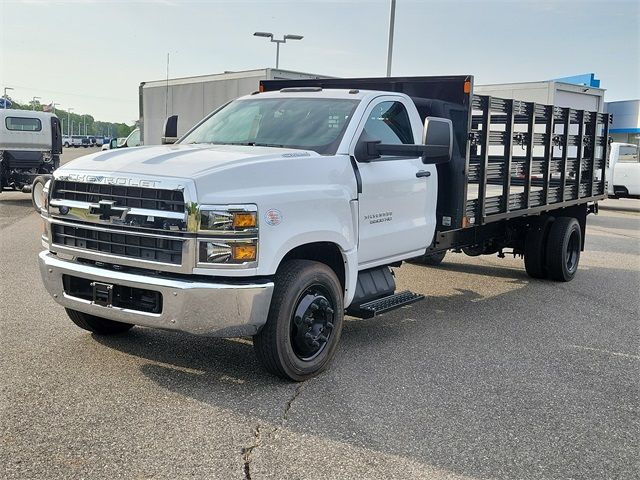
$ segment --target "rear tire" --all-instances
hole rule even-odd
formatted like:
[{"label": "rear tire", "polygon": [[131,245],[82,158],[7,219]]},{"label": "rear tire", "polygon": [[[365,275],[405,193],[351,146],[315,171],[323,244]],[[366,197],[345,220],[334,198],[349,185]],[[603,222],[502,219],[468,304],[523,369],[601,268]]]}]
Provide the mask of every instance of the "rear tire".
[{"label": "rear tire", "polygon": [[528,231],[525,239],[524,258],[525,269],[528,275],[533,278],[540,279],[547,278],[546,259],[546,248],[549,231],[553,221],[553,217],[542,217],[533,223]]},{"label": "rear tire", "polygon": [[340,338],[344,316],[343,289],[334,271],[323,263],[306,260],[291,260],[282,265],[276,274],[275,286],[267,321],[259,333],[253,337],[254,349],[259,360],[270,373],[294,381],[302,381],[317,375],[327,367],[335,352]]},{"label": "rear tire", "polygon": [[446,255],[447,251],[445,250],[439,252],[428,254],[410,259],[409,262],[423,265],[432,266],[437,266],[441,264]]},{"label": "rear tire", "polygon": [[550,229],[547,241],[546,256],[546,267],[549,278],[553,280],[567,282],[573,279],[577,271],[578,267],[582,244],[582,231],[579,223],[575,218],[569,217],[560,217],[555,220]]},{"label": "rear tire", "polygon": [[83,329],[99,335],[112,335],[126,332],[131,329],[134,325],[114,321],[66,308],[65,311],[74,324]]}]

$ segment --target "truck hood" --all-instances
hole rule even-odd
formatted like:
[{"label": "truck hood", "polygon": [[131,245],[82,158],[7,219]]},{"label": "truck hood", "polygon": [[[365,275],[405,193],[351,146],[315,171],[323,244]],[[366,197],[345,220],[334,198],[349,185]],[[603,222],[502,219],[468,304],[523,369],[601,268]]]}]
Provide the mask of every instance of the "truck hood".
[{"label": "truck hood", "polygon": [[283,148],[227,145],[163,145],[116,149],[96,153],[81,157],[66,164],[58,169],[58,173],[68,173],[72,171],[103,172],[187,178],[197,179],[202,176],[237,165],[287,159],[288,158],[320,156],[316,152],[312,151]]}]

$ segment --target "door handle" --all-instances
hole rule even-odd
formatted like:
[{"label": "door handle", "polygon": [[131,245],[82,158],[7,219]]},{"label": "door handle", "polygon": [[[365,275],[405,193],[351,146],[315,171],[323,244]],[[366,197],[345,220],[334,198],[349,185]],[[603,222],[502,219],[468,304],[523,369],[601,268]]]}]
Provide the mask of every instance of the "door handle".
[{"label": "door handle", "polygon": [[421,170],[417,172],[416,175],[417,178],[425,177],[429,177],[431,174],[429,171]]}]

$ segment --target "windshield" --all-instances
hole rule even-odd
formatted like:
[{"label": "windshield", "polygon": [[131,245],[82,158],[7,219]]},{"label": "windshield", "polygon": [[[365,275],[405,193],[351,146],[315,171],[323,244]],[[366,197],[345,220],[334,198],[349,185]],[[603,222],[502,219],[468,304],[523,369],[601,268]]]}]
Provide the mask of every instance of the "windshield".
[{"label": "windshield", "polygon": [[315,98],[274,98],[262,99],[256,98],[235,101],[208,118],[179,142],[183,144],[200,143],[284,147],[312,150],[320,154],[335,154],[346,127],[359,100]]}]

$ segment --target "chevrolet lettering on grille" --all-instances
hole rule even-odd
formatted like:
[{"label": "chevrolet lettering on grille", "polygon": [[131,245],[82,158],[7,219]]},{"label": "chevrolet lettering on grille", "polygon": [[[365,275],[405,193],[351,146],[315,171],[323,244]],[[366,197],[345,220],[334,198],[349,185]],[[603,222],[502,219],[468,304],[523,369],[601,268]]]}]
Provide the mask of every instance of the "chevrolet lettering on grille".
[{"label": "chevrolet lettering on grille", "polygon": [[109,220],[113,218],[117,218],[124,220],[126,216],[130,209],[125,207],[116,207],[116,202],[109,200],[100,200],[96,205],[96,203],[89,205],[89,213],[92,215],[99,215],[99,219],[104,220]]}]

